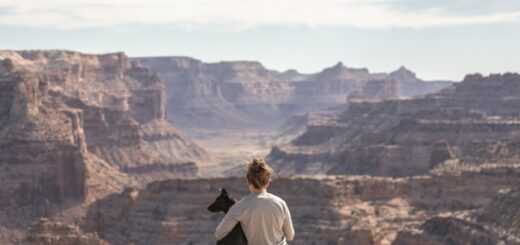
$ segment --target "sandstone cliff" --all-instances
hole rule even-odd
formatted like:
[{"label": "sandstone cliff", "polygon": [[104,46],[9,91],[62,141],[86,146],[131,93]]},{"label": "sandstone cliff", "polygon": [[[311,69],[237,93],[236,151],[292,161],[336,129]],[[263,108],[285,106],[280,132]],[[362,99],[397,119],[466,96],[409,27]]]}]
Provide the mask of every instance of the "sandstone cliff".
[{"label": "sandstone cliff", "polygon": [[13,64],[9,64],[1,74],[0,84],[2,101],[0,105],[0,234],[0,244],[13,244],[18,242],[22,239],[24,231],[34,218],[50,215],[51,204],[78,203],[88,200],[89,192],[89,169],[98,162],[88,153],[82,128],[81,113],[73,109],[61,108],[47,99],[48,83],[41,81],[35,74],[12,71]]},{"label": "sandstone cliff", "polygon": [[499,191],[495,198],[479,210],[463,217],[452,216],[434,217],[426,221],[417,229],[405,229],[399,232],[393,244],[398,245],[419,244],[473,244],[478,245],[509,244],[513,245],[520,244],[520,225],[518,216],[520,212],[519,199],[519,191],[508,188]]},{"label": "sandstone cliff", "polygon": [[83,234],[77,226],[71,225],[60,222],[55,222],[45,219],[41,219],[33,224],[29,231],[26,239],[23,244],[26,245],[110,245],[108,242],[104,241],[93,234]]},{"label": "sandstone cliff", "polygon": [[[283,122],[296,113],[319,112],[328,108],[346,104],[348,95],[355,92],[358,98],[385,99],[403,96],[421,95],[439,90],[451,84],[450,82],[425,82],[416,78],[414,74],[403,68],[390,74],[382,73],[371,73],[365,68],[348,68],[341,63],[314,74],[301,74],[294,70],[282,72],[267,69],[258,62],[239,61],[235,62],[204,63],[198,60],[185,57],[151,57],[134,59],[157,70],[166,83],[168,96],[168,118],[182,128],[190,129],[225,128],[229,129],[260,128],[271,128]],[[367,82],[385,80],[390,82],[373,82],[366,87]],[[395,85],[393,90],[389,89],[391,82]]]},{"label": "sandstone cliff", "polygon": [[296,173],[369,174],[387,176],[402,176],[422,174],[447,160],[458,158],[467,163],[475,163],[489,161],[514,161],[519,158],[516,152],[516,138],[520,133],[516,107],[518,99],[517,84],[520,84],[520,74],[505,74],[485,77],[479,75],[467,76],[464,81],[440,92],[423,97],[379,102],[360,101],[351,103],[347,110],[339,116],[328,121],[308,125],[306,132],[290,143],[274,147],[269,157],[279,171],[287,174]]},{"label": "sandstone cliff", "polygon": [[41,203],[45,201],[60,202],[68,197],[79,200],[83,200],[87,193],[85,182],[87,177],[86,166],[89,161],[84,135],[82,131],[79,111],[56,108],[46,100],[47,96],[47,84],[31,74],[4,72],[0,80],[3,103],[1,104],[0,117],[0,160],[1,164],[0,173],[2,183],[0,190],[0,202],[4,204],[14,203],[25,204]]},{"label": "sandstone cliff", "polygon": [[122,53],[91,55],[68,51],[54,50],[50,51],[0,51],[0,231],[0,243],[5,244],[17,243],[34,218],[60,216],[64,211],[63,217],[77,218],[81,216],[81,206],[107,194],[116,191],[136,180],[142,182],[169,177],[195,176],[198,171],[197,163],[202,163],[210,159],[209,155],[165,120],[166,110],[164,85],[155,72],[130,60]]},{"label": "sandstone cliff", "polygon": [[[203,162],[209,160],[209,155],[166,121],[166,96],[164,86],[156,73],[150,69],[131,61],[122,53],[99,55],[89,55],[66,51],[24,51],[14,52],[6,51],[0,54],[4,61],[10,64],[10,69],[23,74],[33,74],[40,83],[45,85],[49,91],[47,100],[55,105],[54,110],[71,110],[69,118],[76,115],[77,134],[83,134],[83,147],[124,172],[133,173],[140,173],[157,169],[172,171],[181,175],[192,175],[196,173],[196,162]],[[12,110],[23,110],[21,103],[14,101]]]},{"label": "sandstone cliff", "polygon": [[[295,224],[296,236],[295,244],[390,244],[398,237],[404,238],[400,231],[419,230],[423,227],[438,227],[438,220],[434,219],[438,214],[471,212],[487,205],[499,189],[520,184],[520,168],[508,165],[501,168],[493,165],[476,168],[460,168],[440,170],[432,175],[409,178],[392,178],[361,176],[304,176],[289,178],[276,178],[272,185],[270,191],[286,200]],[[214,241],[213,232],[223,215],[210,213],[206,208],[212,203],[218,194],[218,189],[224,187],[235,197],[240,198],[248,193],[243,178],[224,178],[216,179],[169,180],[151,183],[144,189],[128,189],[100,200],[89,207],[84,227],[85,232],[98,232],[100,237],[114,245],[121,244],[195,244],[210,243]],[[457,237],[457,232],[469,231],[478,225],[469,224],[468,230],[464,221],[447,220],[454,228],[450,234]],[[469,232],[469,239],[478,239],[482,235]],[[435,234],[442,233],[436,228],[431,228]],[[447,235],[435,235],[447,239]],[[510,204],[510,209],[517,208]],[[489,232],[482,232],[483,236]]]},{"label": "sandstone cliff", "polygon": [[478,214],[477,219],[478,222],[486,224],[494,229],[497,233],[511,241],[515,241],[517,245],[520,244],[520,191],[516,185],[512,188],[505,189],[499,192],[491,202]]}]

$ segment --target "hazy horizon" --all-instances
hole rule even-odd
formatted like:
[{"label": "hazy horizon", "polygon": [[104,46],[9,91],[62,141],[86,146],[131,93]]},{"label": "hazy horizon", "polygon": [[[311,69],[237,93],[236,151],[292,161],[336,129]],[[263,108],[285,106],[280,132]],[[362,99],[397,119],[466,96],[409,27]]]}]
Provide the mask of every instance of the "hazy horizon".
[{"label": "hazy horizon", "polygon": [[366,67],[372,72],[389,72],[404,66],[415,72],[418,77],[427,80],[446,79],[460,81],[466,74],[478,72],[484,74],[520,71],[520,61],[515,58],[520,56],[520,3],[510,0],[487,1],[475,0],[435,1],[391,0],[331,0],[239,1],[233,0],[211,1],[204,0],[184,1],[151,0],[146,3],[134,0],[91,1],[81,0],[72,1],[54,0],[44,2],[4,0],[0,2],[0,30],[3,34],[0,44],[0,49],[65,49],[88,53],[123,52],[132,57],[155,56],[188,56],[207,62],[242,60],[258,61],[268,68],[283,71],[293,68],[303,73],[315,73],[340,61],[349,67]]}]

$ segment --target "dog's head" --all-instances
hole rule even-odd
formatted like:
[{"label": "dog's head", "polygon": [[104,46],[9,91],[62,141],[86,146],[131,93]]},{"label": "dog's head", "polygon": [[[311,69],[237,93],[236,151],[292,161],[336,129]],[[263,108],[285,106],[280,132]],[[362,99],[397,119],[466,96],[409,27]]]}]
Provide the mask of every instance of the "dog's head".
[{"label": "dog's head", "polygon": [[215,202],[211,204],[208,208],[209,211],[214,212],[218,212],[222,211],[226,213],[230,208],[230,207],[236,203],[236,199],[235,199],[230,196],[225,188],[221,188],[223,189],[220,189],[220,195],[216,198]]}]

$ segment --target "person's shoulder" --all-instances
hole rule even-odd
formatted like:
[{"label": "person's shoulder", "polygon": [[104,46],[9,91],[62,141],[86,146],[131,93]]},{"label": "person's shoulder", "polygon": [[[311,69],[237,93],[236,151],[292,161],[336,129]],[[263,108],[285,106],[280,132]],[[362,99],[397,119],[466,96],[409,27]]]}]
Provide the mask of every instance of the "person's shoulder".
[{"label": "person's shoulder", "polygon": [[271,199],[275,201],[276,202],[286,205],[285,201],[281,198],[271,193],[267,193]]},{"label": "person's shoulder", "polygon": [[250,193],[249,195],[244,196],[235,204],[241,204],[249,202],[253,199],[253,197]]},{"label": "person's shoulder", "polygon": [[251,196],[249,195],[247,195],[243,197],[232,206],[233,209],[242,211],[248,207],[251,201]]}]

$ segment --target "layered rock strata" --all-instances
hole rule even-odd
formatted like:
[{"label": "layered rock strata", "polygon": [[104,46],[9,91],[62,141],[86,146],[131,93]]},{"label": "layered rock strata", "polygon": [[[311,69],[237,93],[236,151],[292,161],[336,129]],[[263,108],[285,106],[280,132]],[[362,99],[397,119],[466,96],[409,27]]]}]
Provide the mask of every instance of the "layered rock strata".
[{"label": "layered rock strata", "polygon": [[73,225],[69,225],[61,222],[54,222],[47,219],[41,219],[33,224],[28,232],[27,237],[23,244],[26,245],[110,245],[109,243],[101,239],[94,234],[83,234],[78,227]]},{"label": "layered rock strata", "polygon": [[315,74],[301,74],[294,70],[283,72],[268,69],[258,62],[241,61],[233,62],[205,63],[188,57],[151,57],[134,59],[157,70],[165,82],[168,95],[168,118],[183,129],[217,129],[221,128],[232,129],[272,128],[288,119],[291,115],[299,113],[318,112],[346,104],[348,95],[354,94],[352,98],[362,99],[367,98],[379,100],[404,96],[421,95],[439,90],[450,85],[452,82],[425,82],[416,78],[415,74],[403,67],[393,73],[371,73],[365,68],[349,68],[340,63]]},{"label": "layered rock strata", "polygon": [[35,204],[47,202],[61,202],[67,198],[79,200],[84,200],[87,193],[85,182],[87,177],[86,166],[89,162],[89,159],[81,124],[81,112],[71,109],[59,109],[47,101],[47,83],[38,79],[34,74],[14,73],[2,73],[0,80],[3,102],[0,117],[0,149],[0,174],[1,178],[0,201],[3,205],[12,204]]},{"label": "layered rock strata", "polygon": [[[442,213],[471,212],[485,206],[500,188],[519,185],[520,167],[490,165],[477,168],[440,169],[432,175],[409,178],[391,178],[360,176],[310,176],[294,178],[276,178],[269,191],[285,199],[291,211],[296,230],[295,244],[391,244],[398,236],[399,231],[420,230],[424,222]],[[170,180],[152,183],[143,189],[129,189],[119,194],[114,194],[91,205],[87,214],[84,229],[88,232],[98,232],[100,237],[115,245],[120,244],[196,244],[214,242],[213,231],[223,215],[210,213],[206,208],[218,196],[218,189],[224,187],[234,196],[238,198],[248,194],[243,178],[218,179]],[[465,227],[465,223],[453,220],[453,227]],[[467,239],[479,238],[477,234],[471,236]],[[435,228],[437,223],[433,221],[429,221]]]},{"label": "layered rock strata", "polygon": [[[135,173],[145,173],[158,167],[162,171],[170,171],[175,174],[187,176],[196,174],[196,163],[210,160],[209,155],[166,121],[166,98],[164,85],[155,72],[148,68],[131,61],[122,53],[99,55],[90,55],[73,52],[56,50],[58,51],[3,51],[0,55],[6,65],[4,69],[6,74],[17,72],[21,74],[32,74],[39,87],[48,90],[45,95],[44,102],[50,105],[51,109],[63,114],[70,119],[75,131],[70,137],[80,141],[81,147],[124,172]],[[10,119],[15,111],[27,111],[34,114],[40,105],[35,105],[31,108],[25,108],[22,102],[34,94],[33,90],[18,93],[14,93]],[[7,87],[2,91],[13,91]],[[8,110],[7,105],[2,111]]]},{"label": "layered rock strata", "polygon": [[120,191],[123,186],[133,183],[136,178],[140,183],[165,178],[195,176],[198,172],[197,164],[210,160],[209,154],[190,140],[165,120],[166,109],[164,85],[155,72],[130,60],[122,53],[92,55],[60,50],[44,51],[0,51],[0,244],[18,244],[29,224],[36,218],[62,216],[66,219],[80,219],[82,206],[111,192]]},{"label": "layered rock strata", "polygon": [[509,244],[513,245],[520,244],[520,224],[518,220],[518,215],[520,212],[519,200],[520,193],[518,189],[514,190],[508,188],[499,191],[495,198],[481,209],[463,217],[452,216],[434,217],[426,221],[417,229],[405,229],[399,232],[393,244],[398,245],[419,244],[473,244],[478,245]]},{"label": "layered rock strata", "polygon": [[462,82],[440,92],[419,98],[372,102],[366,101],[352,102],[346,111],[336,118],[309,125],[304,133],[290,143],[274,147],[269,158],[279,171],[286,174],[299,173],[359,174],[367,174],[385,176],[405,176],[423,174],[446,160],[457,159],[466,162],[507,161],[512,162],[518,158],[516,147],[520,129],[517,105],[518,96],[517,83],[520,84],[520,74],[504,74],[485,77],[478,75],[470,75]]}]

